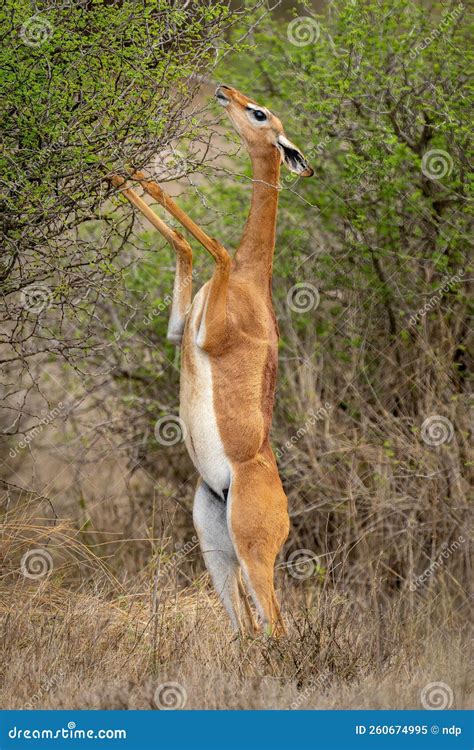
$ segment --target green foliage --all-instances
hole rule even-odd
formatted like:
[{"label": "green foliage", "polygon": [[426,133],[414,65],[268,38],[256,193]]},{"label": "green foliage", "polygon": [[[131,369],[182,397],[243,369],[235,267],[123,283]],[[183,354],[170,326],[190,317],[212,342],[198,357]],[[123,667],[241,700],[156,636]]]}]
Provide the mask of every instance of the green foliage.
[{"label": "green foliage", "polygon": [[[292,325],[301,337],[309,326],[316,328],[315,355],[330,339],[329,350],[342,363],[348,360],[347,348],[360,347],[370,339],[370,360],[362,363],[374,378],[373,358],[383,349],[398,364],[405,348],[424,345],[420,337],[422,326],[410,325],[411,318],[446,280],[461,272],[469,276],[468,246],[472,222],[470,164],[472,149],[469,124],[472,120],[472,85],[468,73],[472,57],[472,27],[464,6],[439,4],[428,9],[408,0],[333,2],[327,17],[313,16],[305,5],[293,11],[302,34],[296,37],[288,23],[271,17],[255,29],[252,54],[234,59],[221,77],[272,109],[281,117],[288,137],[295,141],[315,168],[315,177],[308,181],[283,171],[274,288],[281,315],[287,319],[286,292],[292,284],[306,279],[318,285],[323,298],[319,309],[304,315],[293,315]],[[458,326],[465,313],[467,286],[462,278],[441,295],[440,305],[447,327]],[[219,201],[226,218],[225,200],[233,207],[230,221],[223,218],[216,233],[223,238],[244,220],[246,205],[237,213],[235,195],[242,191],[241,184],[219,189]],[[439,305],[426,318],[438,320]],[[376,375],[381,380],[387,371],[385,362]],[[450,362],[451,375],[459,364]],[[334,293],[343,305],[334,304]]]},{"label": "green foliage", "polygon": [[[302,179],[296,184],[293,176],[283,175],[283,186],[295,189],[317,208],[316,212],[284,190],[282,205],[294,216],[297,212],[307,225],[317,219],[322,229],[339,231],[344,240],[344,249],[371,262],[371,253],[383,258],[394,251],[402,261],[414,256],[408,252],[406,233],[409,222],[410,237],[426,238],[427,222],[433,226],[430,251],[424,254],[438,272],[454,271],[464,263],[463,249],[466,241],[469,158],[469,127],[472,113],[467,70],[472,53],[467,13],[462,12],[420,52],[419,47],[447,13],[431,14],[410,0],[367,2],[334,2],[329,19],[319,19],[319,39],[300,47],[289,42],[286,25],[270,20],[256,29],[254,54],[249,69],[239,60],[232,72],[233,84],[261,99],[282,117],[288,136],[296,139],[318,171],[312,185]],[[436,148],[448,152],[437,168],[447,172],[438,180],[429,178],[422,170],[423,155]],[[333,253],[322,259],[322,270],[335,266]],[[442,228],[435,229],[440,217],[447,220]]]},{"label": "green foliage", "polygon": [[195,124],[183,114],[197,87],[193,77],[197,70],[214,60],[216,43],[233,18],[226,4],[200,0],[184,10],[170,0],[147,0],[137,3],[132,0],[96,0],[86,3],[37,3],[34,16],[29,0],[9,0],[0,8],[0,23],[3,35],[0,56],[2,76],[2,139],[0,163],[3,185],[1,196],[6,235],[12,244],[44,241],[91,213],[104,190],[103,177],[111,170],[121,170],[130,165],[138,169],[175,137],[194,134]]}]

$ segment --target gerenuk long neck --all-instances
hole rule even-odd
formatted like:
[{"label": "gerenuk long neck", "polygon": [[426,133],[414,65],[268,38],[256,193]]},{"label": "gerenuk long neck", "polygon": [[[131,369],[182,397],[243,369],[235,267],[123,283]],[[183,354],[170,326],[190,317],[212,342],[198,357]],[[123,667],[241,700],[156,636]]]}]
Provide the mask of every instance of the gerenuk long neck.
[{"label": "gerenuk long neck", "polygon": [[266,278],[271,279],[276,230],[276,222],[279,192],[280,156],[278,148],[274,148],[264,156],[252,156],[253,178],[253,186],[250,210],[239,247],[234,258],[234,266],[237,271],[261,281]]}]

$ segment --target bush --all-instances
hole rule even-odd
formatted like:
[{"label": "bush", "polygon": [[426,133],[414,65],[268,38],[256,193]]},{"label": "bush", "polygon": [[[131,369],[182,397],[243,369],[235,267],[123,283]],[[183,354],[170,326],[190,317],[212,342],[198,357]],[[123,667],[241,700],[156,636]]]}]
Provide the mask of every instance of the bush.
[{"label": "bush", "polygon": [[125,258],[119,257],[132,226],[130,214],[114,213],[106,200],[110,196],[107,174],[132,167],[140,168],[175,139],[186,137],[191,144],[198,134],[198,120],[188,112],[200,84],[200,75],[213,67],[218,53],[231,49],[224,36],[242,15],[229,9],[229,4],[204,1],[180,4],[170,1],[97,0],[74,3],[35,3],[35,13],[27,0],[11,0],[1,5],[2,134],[0,144],[0,211],[2,219],[2,256],[0,260],[0,281],[2,285],[2,360],[7,369],[6,382],[19,384],[18,390],[8,391],[7,407],[15,412],[11,420],[5,417],[5,433],[13,434],[24,429],[26,409],[18,408],[16,396],[34,388],[39,376],[32,366],[46,355],[73,363],[97,350],[101,357],[116,333],[106,328],[102,309],[119,296],[117,288]]}]

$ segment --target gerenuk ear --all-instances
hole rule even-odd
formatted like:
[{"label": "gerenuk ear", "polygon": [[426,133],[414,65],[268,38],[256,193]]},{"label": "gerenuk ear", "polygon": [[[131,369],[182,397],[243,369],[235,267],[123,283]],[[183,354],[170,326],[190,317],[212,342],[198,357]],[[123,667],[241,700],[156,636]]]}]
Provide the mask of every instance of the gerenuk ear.
[{"label": "gerenuk ear", "polygon": [[299,149],[284,136],[280,134],[277,139],[276,144],[282,156],[282,160],[286,165],[289,170],[301,176],[312,176],[314,172]]}]

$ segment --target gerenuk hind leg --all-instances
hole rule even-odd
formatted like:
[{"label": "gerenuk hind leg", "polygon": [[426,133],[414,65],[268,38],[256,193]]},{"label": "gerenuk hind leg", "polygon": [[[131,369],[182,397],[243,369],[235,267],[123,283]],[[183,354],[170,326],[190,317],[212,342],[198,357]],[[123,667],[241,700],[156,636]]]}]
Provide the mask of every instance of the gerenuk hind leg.
[{"label": "gerenuk hind leg", "polygon": [[274,567],[276,557],[288,534],[289,528],[289,521],[286,496],[282,486],[273,456],[269,450],[265,455],[260,454],[254,459],[233,466],[231,486],[229,491],[227,521],[236,553],[240,563],[245,582],[265,626],[271,634],[278,635],[286,632],[274,588]]},{"label": "gerenuk hind leg", "polygon": [[240,568],[226,522],[226,502],[216,495],[203,481],[199,480],[194,500],[193,513],[193,519],[206,566],[210,574],[216,591],[229,615],[235,630],[242,631],[242,616],[239,596]]}]

